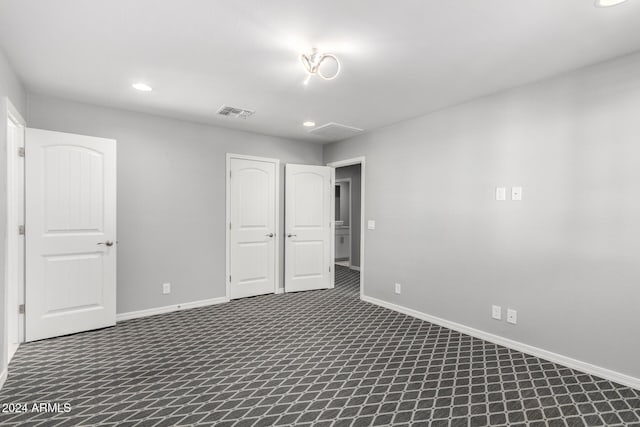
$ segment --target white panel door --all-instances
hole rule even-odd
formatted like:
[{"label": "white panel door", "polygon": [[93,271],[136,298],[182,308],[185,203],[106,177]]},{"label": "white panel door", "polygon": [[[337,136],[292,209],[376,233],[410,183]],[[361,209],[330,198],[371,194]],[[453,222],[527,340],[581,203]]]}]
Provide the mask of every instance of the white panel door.
[{"label": "white panel door", "polygon": [[26,191],[26,340],[30,341],[115,325],[116,300],[116,141],[107,139],[27,128],[25,169]]},{"label": "white panel door", "polygon": [[331,285],[331,277],[332,221],[331,213],[333,190],[331,182],[334,169],[328,167],[304,165],[286,164],[286,191],[285,230],[286,234],[285,253],[285,291],[292,292],[319,289],[328,289]]},{"label": "white panel door", "polygon": [[230,175],[229,216],[230,220],[229,247],[230,276],[229,297],[234,299],[276,292],[276,223],[277,219],[276,212],[276,175],[278,171],[274,162],[234,158],[229,161]]}]

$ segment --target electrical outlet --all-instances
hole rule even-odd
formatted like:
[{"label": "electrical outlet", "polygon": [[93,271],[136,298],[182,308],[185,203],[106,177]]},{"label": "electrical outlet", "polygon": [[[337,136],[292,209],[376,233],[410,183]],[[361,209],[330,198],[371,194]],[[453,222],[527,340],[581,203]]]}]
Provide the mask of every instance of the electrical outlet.
[{"label": "electrical outlet", "polygon": [[163,295],[164,294],[170,294],[171,292],[171,284],[169,283],[163,283],[162,288]]},{"label": "electrical outlet", "polygon": [[401,294],[401,284],[399,283],[395,283],[395,294]]},{"label": "electrical outlet", "polygon": [[496,305],[492,305],[492,318],[497,320],[501,320],[501,307]]},{"label": "electrical outlet", "polygon": [[370,230],[375,230],[376,224],[375,225],[375,220],[368,220],[367,224],[367,228]]},{"label": "electrical outlet", "polygon": [[513,309],[508,309],[507,312],[507,322],[513,324],[517,324],[517,311]]}]

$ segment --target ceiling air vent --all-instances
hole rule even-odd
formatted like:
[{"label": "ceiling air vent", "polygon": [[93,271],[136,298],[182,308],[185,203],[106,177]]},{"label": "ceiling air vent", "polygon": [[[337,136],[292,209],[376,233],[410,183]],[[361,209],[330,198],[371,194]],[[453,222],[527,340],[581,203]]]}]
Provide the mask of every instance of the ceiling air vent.
[{"label": "ceiling air vent", "polygon": [[348,138],[357,134],[363,132],[363,129],[331,122],[315,128],[309,131],[311,134],[323,137],[334,140],[339,140]]},{"label": "ceiling air vent", "polygon": [[255,111],[236,107],[227,106],[223,105],[217,112],[218,115],[229,117],[240,118],[245,119],[249,117],[255,113]]}]

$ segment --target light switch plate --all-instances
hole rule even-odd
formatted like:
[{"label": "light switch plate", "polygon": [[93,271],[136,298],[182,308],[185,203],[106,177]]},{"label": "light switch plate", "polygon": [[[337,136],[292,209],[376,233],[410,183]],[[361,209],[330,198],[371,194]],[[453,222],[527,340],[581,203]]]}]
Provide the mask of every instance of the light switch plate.
[{"label": "light switch plate", "polygon": [[375,228],[375,220],[368,220],[367,227],[370,230],[374,230]]},{"label": "light switch plate", "polygon": [[508,309],[507,312],[507,322],[513,324],[517,324],[517,311],[513,309]]},{"label": "light switch plate", "polygon": [[511,196],[513,201],[518,201],[522,200],[522,194],[523,190],[522,187],[512,187],[512,194]]},{"label": "light switch plate", "polygon": [[163,283],[163,294],[169,294],[171,291],[171,284],[169,283]]},{"label": "light switch plate", "polygon": [[501,201],[505,201],[506,199],[506,187],[497,187],[496,190],[496,200]]},{"label": "light switch plate", "polygon": [[497,320],[501,320],[501,307],[496,305],[492,305],[492,318]]},{"label": "light switch plate", "polygon": [[401,294],[401,284],[399,283],[395,283],[395,294]]}]

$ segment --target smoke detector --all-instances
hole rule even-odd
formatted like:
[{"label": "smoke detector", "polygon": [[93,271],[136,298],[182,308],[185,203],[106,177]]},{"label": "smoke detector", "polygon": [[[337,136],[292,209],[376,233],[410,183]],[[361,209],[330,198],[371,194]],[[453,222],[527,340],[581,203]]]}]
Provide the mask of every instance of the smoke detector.
[{"label": "smoke detector", "polygon": [[218,109],[217,114],[222,116],[238,118],[246,119],[255,113],[255,111],[242,108],[223,105],[223,106]]}]

